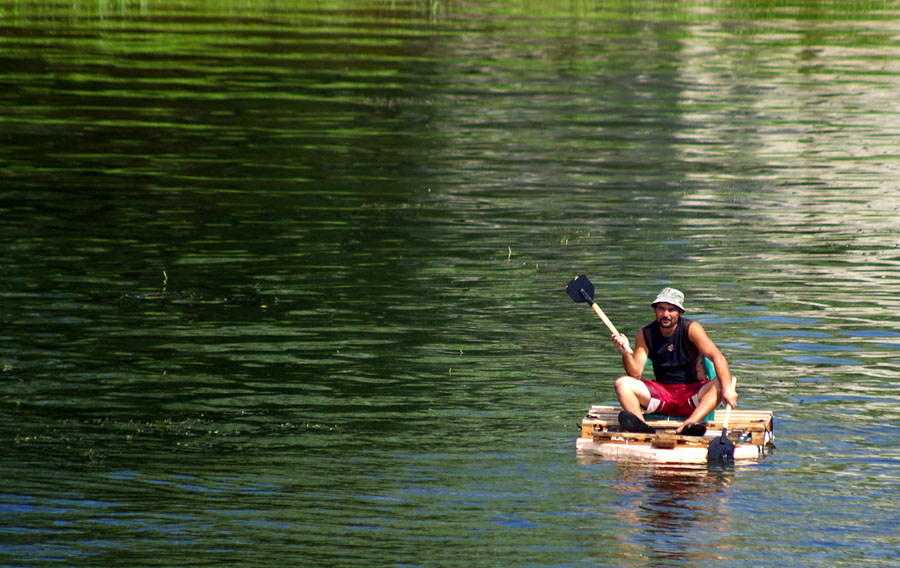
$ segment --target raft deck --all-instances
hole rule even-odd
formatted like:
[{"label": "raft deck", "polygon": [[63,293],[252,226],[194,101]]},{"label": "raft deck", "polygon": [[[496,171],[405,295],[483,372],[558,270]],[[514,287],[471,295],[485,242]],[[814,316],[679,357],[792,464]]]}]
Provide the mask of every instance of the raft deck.
[{"label": "raft deck", "polygon": [[[620,432],[618,421],[619,407],[595,405],[588,412],[581,422],[581,435],[576,442],[578,452],[609,458],[664,463],[706,463],[709,441],[721,436],[725,411],[716,411],[706,423],[707,431],[703,437],[676,435],[673,431],[683,423],[681,419],[651,415],[646,417],[648,424],[658,431],[654,434]],[[731,412],[727,436],[735,445],[735,461],[759,459],[771,451],[774,445],[773,413],[769,411],[736,409]]]}]

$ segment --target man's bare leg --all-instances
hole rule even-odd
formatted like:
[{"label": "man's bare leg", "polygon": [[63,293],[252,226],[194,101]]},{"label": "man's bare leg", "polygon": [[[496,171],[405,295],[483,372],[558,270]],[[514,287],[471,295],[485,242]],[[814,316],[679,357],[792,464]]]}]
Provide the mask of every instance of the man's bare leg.
[{"label": "man's bare leg", "polygon": [[691,414],[685,420],[683,425],[676,430],[676,434],[680,434],[687,425],[700,423],[706,416],[716,408],[721,399],[721,387],[718,378],[709,382],[701,388],[698,394],[698,405]]},{"label": "man's bare leg", "polygon": [[640,380],[626,375],[618,378],[615,382],[615,387],[618,399],[620,404],[623,409],[632,413],[644,422],[643,412],[642,407],[646,407],[650,401],[651,395],[645,384]]}]

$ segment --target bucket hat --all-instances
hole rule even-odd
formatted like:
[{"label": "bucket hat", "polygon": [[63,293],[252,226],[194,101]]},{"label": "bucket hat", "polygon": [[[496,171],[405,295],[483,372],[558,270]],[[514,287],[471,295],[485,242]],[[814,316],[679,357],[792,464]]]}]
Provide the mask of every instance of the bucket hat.
[{"label": "bucket hat", "polygon": [[677,307],[683,311],[685,311],[684,304],[684,294],[677,289],[666,287],[660,291],[656,298],[652,303],[653,307],[658,303],[664,302],[671,304]]}]

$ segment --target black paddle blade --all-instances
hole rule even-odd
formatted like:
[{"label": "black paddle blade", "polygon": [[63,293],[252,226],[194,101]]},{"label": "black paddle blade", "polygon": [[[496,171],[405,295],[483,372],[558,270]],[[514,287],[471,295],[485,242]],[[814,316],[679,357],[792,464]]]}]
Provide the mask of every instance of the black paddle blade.
[{"label": "black paddle blade", "polygon": [[566,289],[567,292],[575,303],[584,302],[593,303],[595,288],[586,275],[578,275],[567,284]]},{"label": "black paddle blade", "polygon": [[713,439],[709,443],[707,460],[709,464],[724,464],[732,462],[734,459],[735,445],[726,437],[727,431],[723,430],[722,437]]}]

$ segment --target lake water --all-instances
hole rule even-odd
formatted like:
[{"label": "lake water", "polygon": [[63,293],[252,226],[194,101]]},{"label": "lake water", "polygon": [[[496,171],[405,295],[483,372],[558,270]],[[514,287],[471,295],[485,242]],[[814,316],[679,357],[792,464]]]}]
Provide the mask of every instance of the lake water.
[{"label": "lake water", "polygon": [[[660,2],[216,1],[7,1],[0,2],[0,236],[2,243],[0,418],[0,564],[10,566],[705,566],[888,567],[900,562],[900,409],[900,6],[895,2]],[[703,323],[737,375],[741,407],[774,410],[777,450],[762,462],[725,471],[653,468],[578,457],[574,448],[577,426],[589,405],[613,401],[620,359],[599,319],[564,293],[565,283],[582,272],[597,284],[597,300],[618,328],[632,336],[653,317],[648,302],[666,284],[686,291],[688,314]]]}]

